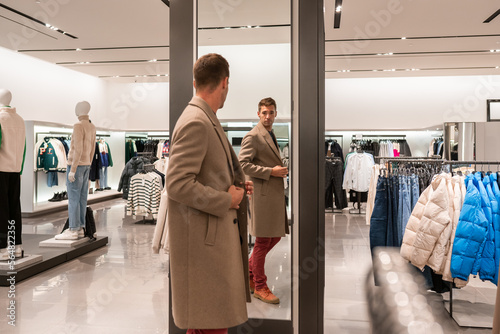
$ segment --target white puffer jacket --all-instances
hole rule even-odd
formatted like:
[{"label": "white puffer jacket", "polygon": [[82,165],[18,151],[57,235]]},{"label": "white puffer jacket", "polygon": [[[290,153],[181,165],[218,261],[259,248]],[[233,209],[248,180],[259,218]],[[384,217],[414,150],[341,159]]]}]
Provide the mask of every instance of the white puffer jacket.
[{"label": "white puffer jacket", "polygon": [[434,177],[430,185],[421,196],[416,206],[413,211],[406,228],[401,249],[401,255],[422,271],[427,264],[434,270],[440,270],[446,256],[451,232],[450,225],[452,221],[450,214],[450,196],[449,192],[451,180],[450,174],[442,173]]}]

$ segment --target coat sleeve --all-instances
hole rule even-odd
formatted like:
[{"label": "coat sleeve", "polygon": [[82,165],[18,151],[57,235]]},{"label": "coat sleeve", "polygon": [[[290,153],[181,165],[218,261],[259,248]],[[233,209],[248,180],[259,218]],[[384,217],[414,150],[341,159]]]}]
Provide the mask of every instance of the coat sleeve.
[{"label": "coat sleeve", "polygon": [[258,138],[251,134],[247,134],[244,138],[241,145],[241,149],[238,157],[242,168],[245,174],[251,177],[267,180],[269,180],[271,176],[272,168],[258,165],[254,163],[254,159],[257,153],[258,149]]},{"label": "coat sleeve", "polygon": [[170,155],[166,181],[168,195],[170,199],[187,206],[215,216],[222,217],[226,215],[231,205],[231,196],[226,190],[221,191],[199,182],[197,177],[203,166],[204,158],[207,153],[209,144],[207,140],[199,140],[199,138],[208,138],[208,131],[207,126],[202,120],[194,119],[178,128],[173,139]]}]

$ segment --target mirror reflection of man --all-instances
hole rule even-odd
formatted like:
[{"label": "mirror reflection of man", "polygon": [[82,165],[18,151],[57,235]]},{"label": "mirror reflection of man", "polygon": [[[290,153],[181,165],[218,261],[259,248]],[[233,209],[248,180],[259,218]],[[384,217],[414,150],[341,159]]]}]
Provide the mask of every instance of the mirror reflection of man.
[{"label": "mirror reflection of man", "polygon": [[284,235],[289,233],[286,211],[284,185],[283,178],[287,178],[288,170],[283,164],[278,144],[272,128],[277,112],[276,101],[269,97],[259,101],[257,114],[260,120],[258,124],[243,138],[239,158],[242,168],[249,179],[254,182],[254,194],[250,200],[251,218],[249,225],[249,233],[255,237],[255,243],[249,262],[250,288],[256,298],[271,304],[277,304],[281,301],[269,289],[264,269],[266,256],[280,240]]}]

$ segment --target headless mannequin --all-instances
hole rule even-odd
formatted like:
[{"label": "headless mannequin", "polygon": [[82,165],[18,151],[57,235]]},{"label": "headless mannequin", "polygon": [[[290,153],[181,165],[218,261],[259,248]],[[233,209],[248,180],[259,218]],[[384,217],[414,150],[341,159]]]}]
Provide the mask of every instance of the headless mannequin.
[{"label": "headless mannequin", "polygon": [[67,183],[69,224],[69,228],[60,234],[55,236],[55,240],[75,240],[85,236],[82,229],[85,225],[85,218],[87,202],[89,172],[91,163],[95,150],[95,127],[91,122],[88,115],[90,110],[90,105],[87,101],[77,102],[75,109],[75,114],[78,118],[79,122],[74,125],[73,133],[70,146],[70,150],[68,154]]},{"label": "headless mannequin", "polygon": [[[91,106],[90,106],[89,102],[85,101],[80,101],[82,102],[78,102],[75,108],[75,113],[77,117],[89,114]],[[71,182],[74,182],[75,180],[75,174],[74,172],[70,172],[68,176],[68,180]]]},{"label": "headless mannequin", "polygon": [[9,107],[11,102],[12,96],[11,92],[9,90],[5,89],[0,89],[0,107]]},{"label": "headless mannequin", "polygon": [[1,215],[0,224],[2,237],[7,237],[7,248],[2,241],[0,248],[0,260],[12,260],[16,257],[23,257],[21,233],[22,233],[22,226],[20,200],[20,176],[24,159],[21,149],[25,143],[24,120],[17,114],[15,109],[10,106],[12,98],[11,92],[6,89],[0,89],[0,199],[0,217]]}]

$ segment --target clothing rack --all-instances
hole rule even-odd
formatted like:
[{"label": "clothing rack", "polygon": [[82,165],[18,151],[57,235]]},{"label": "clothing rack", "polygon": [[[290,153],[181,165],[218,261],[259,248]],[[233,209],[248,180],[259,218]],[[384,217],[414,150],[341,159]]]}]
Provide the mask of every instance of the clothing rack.
[{"label": "clothing rack", "polygon": [[450,169],[453,165],[474,165],[474,169],[477,170],[477,165],[500,165],[500,161],[476,161],[470,160],[472,161],[444,161],[443,164],[444,164],[450,165]]},{"label": "clothing rack", "polygon": [[[443,161],[443,165],[449,165],[451,171],[452,166],[455,165],[474,165],[474,169],[477,170],[477,165],[495,165],[499,166],[500,165],[500,161],[477,161],[472,160],[468,161]],[[449,289],[449,311],[450,317],[454,318],[453,317],[453,283],[451,282],[447,282]]]},{"label": "clothing rack", "polygon": [[402,139],[406,139],[406,135],[402,134],[404,135],[362,135],[362,138],[356,138],[356,135],[353,135],[352,138],[354,140],[363,140],[366,138],[385,139],[389,140],[394,139],[392,140]]}]

